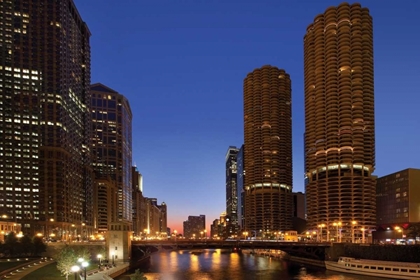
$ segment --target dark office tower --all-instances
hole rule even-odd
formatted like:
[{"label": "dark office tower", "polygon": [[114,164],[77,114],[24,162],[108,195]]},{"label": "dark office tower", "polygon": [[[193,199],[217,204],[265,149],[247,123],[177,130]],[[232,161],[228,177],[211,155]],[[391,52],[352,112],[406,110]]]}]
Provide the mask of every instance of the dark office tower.
[{"label": "dark office tower", "polygon": [[245,230],[260,233],[291,229],[292,203],[292,132],[291,109],[291,81],[289,75],[283,70],[268,65],[249,73],[244,81],[244,152],[244,167],[246,171],[245,192]]},{"label": "dark office tower", "polygon": [[373,40],[372,19],[367,8],[363,8],[358,4],[343,3],[336,7],[330,7],[322,14],[316,16],[313,23],[308,26],[304,41],[305,115],[305,171],[308,182],[306,187],[308,227],[315,229],[320,226],[331,227],[335,223],[341,223],[343,228],[343,241],[350,238],[352,223],[371,229],[375,224],[375,178],[372,174],[375,167],[374,101],[373,55]]},{"label": "dark office tower", "polygon": [[26,233],[40,232],[46,235],[53,229],[57,237],[69,237],[69,230],[80,236],[82,225],[90,227],[92,218],[91,205],[92,178],[90,170],[90,118],[89,114],[90,100],[89,90],[90,78],[90,48],[89,43],[90,33],[71,0],[42,1],[28,0],[0,0],[0,164],[1,168],[0,183],[0,213],[23,225],[22,230]]},{"label": "dark office tower", "polygon": [[[116,185],[117,191],[117,201],[115,219],[113,222],[132,222],[132,114],[128,100],[124,96],[100,83],[92,85],[90,89],[92,97],[92,102],[91,106],[92,114],[92,149],[94,157],[93,164],[96,179],[109,178]],[[113,211],[110,207],[108,210]]]},{"label": "dark office tower", "polygon": [[239,228],[242,229],[244,228],[244,186],[245,180],[244,159],[244,145],[242,145],[238,152],[237,157],[237,194],[238,200],[237,204],[238,214],[238,218]]},{"label": "dark office tower", "polygon": [[236,234],[239,229],[238,216],[238,203],[237,180],[237,156],[239,149],[233,146],[230,146],[226,154],[225,164],[226,172],[226,212],[230,219],[230,221],[227,227],[227,231],[232,235]]}]

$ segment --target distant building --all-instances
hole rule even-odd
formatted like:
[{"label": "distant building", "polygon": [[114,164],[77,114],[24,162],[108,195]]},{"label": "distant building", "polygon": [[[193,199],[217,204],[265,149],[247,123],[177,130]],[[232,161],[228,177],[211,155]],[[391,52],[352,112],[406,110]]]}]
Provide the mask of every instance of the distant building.
[{"label": "distant building", "polygon": [[301,192],[294,192],[293,194],[292,192],[293,200],[293,217],[296,217],[302,219],[306,219],[305,197],[305,194]]},{"label": "distant building", "polygon": [[210,230],[210,237],[214,239],[220,238],[219,230],[219,226],[220,222],[219,219],[215,219],[211,225]]},{"label": "distant building", "polygon": [[226,154],[225,164],[226,176],[226,211],[229,221],[226,227],[228,234],[232,235],[236,234],[239,230],[238,213],[238,198],[237,175],[237,155],[239,151],[236,147],[230,146]]},{"label": "distant building", "polygon": [[294,192],[293,194],[292,192],[293,200],[293,214],[292,219],[293,229],[300,233],[304,232],[306,229],[306,215],[305,194],[301,192]]},{"label": "distant building", "polygon": [[147,233],[148,237],[162,237],[164,234],[166,237],[167,223],[166,217],[167,215],[167,210],[166,205],[164,202],[159,206],[156,198],[145,198],[148,202],[146,207],[147,223],[148,223],[144,231]]},{"label": "distant building", "polygon": [[202,237],[204,237],[204,232],[206,228],[205,215],[201,215],[197,216],[189,216],[187,221],[183,221],[183,229],[184,237],[187,238],[194,238],[198,239]]},{"label": "distant building", "polygon": [[293,178],[292,173],[292,135],[291,80],[289,75],[286,71],[270,65],[266,65],[253,71],[246,76],[243,83],[244,93],[244,166],[246,173],[246,179],[244,188],[245,208],[245,231],[260,235],[275,232],[288,230],[292,229],[292,199],[291,195]]},{"label": "distant building", "polygon": [[397,172],[378,178],[376,184],[376,194],[377,218],[376,222],[379,227],[383,229],[389,228],[393,229],[397,226],[407,229],[410,224],[416,223],[420,223],[420,213],[419,209],[420,201],[420,169],[410,168]]},{"label": "distant building", "polygon": [[133,228],[134,236],[139,236],[137,237],[143,236],[148,227],[148,222],[147,209],[148,201],[143,195],[143,178],[139,171],[138,171],[137,167],[132,167],[132,197],[133,201],[132,205],[133,209]]},{"label": "distant building", "polygon": [[244,159],[244,145],[242,145],[238,152],[237,157],[237,191],[238,203],[237,201],[238,208],[237,206],[238,212],[238,221],[240,229],[244,229],[244,217],[245,219],[244,210],[244,190],[245,180]]}]

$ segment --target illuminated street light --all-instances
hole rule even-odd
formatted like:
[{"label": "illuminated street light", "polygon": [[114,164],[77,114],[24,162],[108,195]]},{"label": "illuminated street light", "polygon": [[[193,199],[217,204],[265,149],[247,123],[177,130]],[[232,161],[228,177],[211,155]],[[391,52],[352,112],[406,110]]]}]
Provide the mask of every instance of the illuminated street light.
[{"label": "illuminated street light", "polygon": [[354,226],[358,223],[355,221],[353,221],[351,222],[352,226],[352,243],[356,242],[355,241],[355,233]]},{"label": "illuminated street light", "polygon": [[365,228],[363,227],[361,228],[362,234],[362,243],[365,243]]},{"label": "illuminated street light", "polygon": [[77,265],[75,265],[71,267],[71,271],[74,272],[74,280],[77,280],[77,273],[80,269],[81,268]]},{"label": "illuminated street light", "polygon": [[322,230],[324,226],[325,228],[325,224],[321,224],[317,226],[320,228],[320,242],[322,242]]},{"label": "illuminated street light", "polygon": [[333,226],[336,226],[336,234],[337,242],[341,242],[341,229],[339,232],[339,227],[343,224],[340,222],[335,222],[334,221]]},{"label": "illuminated street light", "polygon": [[87,266],[89,266],[89,263],[85,261],[83,261],[81,265],[82,265],[82,267],[84,270],[84,279],[86,280],[87,278]]},{"label": "illuminated street light", "polygon": [[101,260],[102,256],[103,255],[99,254],[97,256],[99,263],[100,266],[101,264]]}]

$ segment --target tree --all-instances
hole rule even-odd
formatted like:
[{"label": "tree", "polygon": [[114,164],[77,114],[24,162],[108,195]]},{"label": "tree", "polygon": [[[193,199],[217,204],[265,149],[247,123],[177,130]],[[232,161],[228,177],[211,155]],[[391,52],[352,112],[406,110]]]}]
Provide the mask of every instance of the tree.
[{"label": "tree", "polygon": [[33,251],[30,253],[35,256],[40,256],[41,253],[46,252],[47,246],[43,241],[42,238],[38,237],[34,237],[32,241],[33,245],[32,247]]},{"label": "tree", "polygon": [[138,269],[136,269],[134,274],[129,275],[130,279],[133,280],[147,280],[147,277],[145,277],[143,272],[139,272],[141,271]]},{"label": "tree", "polygon": [[26,235],[20,238],[19,247],[19,255],[25,255],[27,256],[32,254],[33,252],[33,243],[30,237]]},{"label": "tree", "polygon": [[4,249],[3,253],[7,256],[14,257],[18,248],[18,239],[15,233],[13,232],[11,232],[7,235],[6,236],[4,244]]},{"label": "tree", "polygon": [[408,227],[408,231],[407,236],[413,238],[415,241],[416,239],[416,237],[420,236],[420,223],[413,223],[415,224],[412,224]]},{"label": "tree", "polygon": [[72,266],[76,265],[78,257],[75,251],[70,246],[66,245],[56,256],[55,258],[57,263],[57,268],[66,278],[68,280],[68,276],[73,272],[71,270]]}]

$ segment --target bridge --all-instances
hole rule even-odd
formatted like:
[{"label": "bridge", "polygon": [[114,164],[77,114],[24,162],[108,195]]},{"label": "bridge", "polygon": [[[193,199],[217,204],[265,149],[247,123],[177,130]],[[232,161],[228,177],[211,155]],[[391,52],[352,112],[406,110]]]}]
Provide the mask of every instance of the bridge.
[{"label": "bridge", "polygon": [[260,249],[265,249],[280,250],[285,252],[291,256],[296,257],[320,261],[324,261],[326,258],[326,250],[331,247],[331,243],[296,242],[290,242],[254,240],[179,240],[175,241],[171,240],[166,241],[158,240],[134,241],[132,243],[132,249],[133,259],[138,259],[143,257],[148,253],[152,253],[161,250],[186,250],[209,249],[230,249],[233,251],[239,251],[245,249],[251,250]]}]

